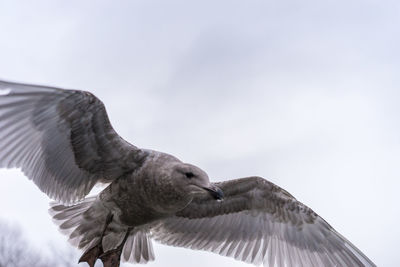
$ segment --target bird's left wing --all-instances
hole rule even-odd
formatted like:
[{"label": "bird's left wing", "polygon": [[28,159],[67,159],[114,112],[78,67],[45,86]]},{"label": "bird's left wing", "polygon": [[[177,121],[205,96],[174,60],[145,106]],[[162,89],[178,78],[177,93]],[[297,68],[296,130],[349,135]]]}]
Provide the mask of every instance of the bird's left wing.
[{"label": "bird's left wing", "polygon": [[49,87],[0,81],[0,167],[12,168],[19,167],[44,192],[50,197],[65,203],[73,202],[83,198],[97,182],[110,182],[126,173],[133,171],[141,165],[145,158],[147,152],[141,150],[125,141],[115,132],[110,123],[103,103],[91,93],[77,90],[65,90]]},{"label": "bird's left wing", "polygon": [[215,184],[223,190],[225,196],[223,201],[217,201],[206,193],[196,198],[183,210],[179,212],[175,216],[163,220],[153,227],[152,234],[157,241],[169,245],[210,251],[258,265],[283,267],[288,266],[349,266],[376,266],[364,254],[337,232],[324,220],[309,208],[298,201],[286,191],[262,178],[256,177],[249,177]]}]

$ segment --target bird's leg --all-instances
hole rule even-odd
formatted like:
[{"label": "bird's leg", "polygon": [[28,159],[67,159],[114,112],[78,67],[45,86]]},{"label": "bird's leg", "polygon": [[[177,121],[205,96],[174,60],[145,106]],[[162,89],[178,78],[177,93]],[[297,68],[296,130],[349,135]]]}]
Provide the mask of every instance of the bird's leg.
[{"label": "bird's leg", "polygon": [[84,252],[84,253],[80,258],[78,263],[82,262],[86,262],[88,263],[90,267],[94,267],[96,261],[103,252],[102,241],[105,233],[108,226],[111,223],[113,216],[111,213],[107,216],[106,221],[104,227],[103,227],[101,235],[99,240],[97,244]]},{"label": "bird's leg", "polygon": [[122,241],[118,246],[117,248],[110,250],[106,252],[99,256],[100,259],[102,260],[104,267],[119,267],[120,265],[120,259],[124,245],[132,229],[133,228],[128,228],[128,229]]}]

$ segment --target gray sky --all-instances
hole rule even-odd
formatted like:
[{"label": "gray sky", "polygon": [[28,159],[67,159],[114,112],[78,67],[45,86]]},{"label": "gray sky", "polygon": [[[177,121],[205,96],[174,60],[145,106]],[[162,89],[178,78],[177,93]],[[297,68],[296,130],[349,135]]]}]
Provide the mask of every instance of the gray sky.
[{"label": "gray sky", "polygon": [[[398,1],[373,0],[299,1],[233,1],[135,1],[30,1],[0,0],[0,78],[10,80],[89,90],[102,99],[106,106],[112,123],[121,136],[138,146],[167,152],[204,169],[214,181],[253,175],[260,175],[283,187],[322,216],[337,230],[357,246],[379,266],[399,266],[398,243],[400,239],[400,212],[398,196],[400,185],[400,75],[400,5]],[[17,170],[0,170],[0,217],[21,224],[29,238],[39,247],[52,242],[62,245],[67,238],[58,233],[47,212],[49,199]],[[247,266],[247,264],[209,253],[155,245],[156,261],[148,266],[197,266]]]}]

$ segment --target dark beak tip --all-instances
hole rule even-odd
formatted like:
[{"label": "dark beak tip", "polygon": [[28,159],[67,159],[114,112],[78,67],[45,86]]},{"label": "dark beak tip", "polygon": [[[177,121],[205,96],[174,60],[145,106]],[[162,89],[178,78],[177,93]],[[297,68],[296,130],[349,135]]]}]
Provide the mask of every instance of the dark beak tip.
[{"label": "dark beak tip", "polygon": [[214,199],[221,201],[223,200],[224,196],[224,194],[222,190],[216,186],[214,186],[210,188],[205,188],[211,195]]},{"label": "dark beak tip", "polygon": [[214,197],[218,200],[221,200],[221,202],[224,198],[224,194],[223,192],[219,187],[216,191],[216,196]]}]

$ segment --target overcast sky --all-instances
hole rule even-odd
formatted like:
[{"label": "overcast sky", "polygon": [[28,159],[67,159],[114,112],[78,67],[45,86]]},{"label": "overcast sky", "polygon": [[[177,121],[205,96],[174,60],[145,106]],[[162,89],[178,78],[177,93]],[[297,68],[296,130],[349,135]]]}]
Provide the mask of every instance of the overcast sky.
[{"label": "overcast sky", "polygon": [[[400,2],[383,0],[289,1],[275,0],[167,1],[137,0],[123,1],[32,1],[0,0],[0,79],[50,85],[91,91],[104,101],[114,127],[121,136],[138,146],[168,152],[207,171],[213,181],[256,175],[262,176],[284,188],[323,217],[379,266],[399,267],[400,213],[398,193],[400,184]],[[50,242],[63,245],[67,239],[56,229],[47,213],[49,199],[17,170],[0,170],[0,218],[20,224],[32,242],[42,247]],[[210,253],[155,245],[156,260],[148,266],[249,266],[244,263]]]}]

